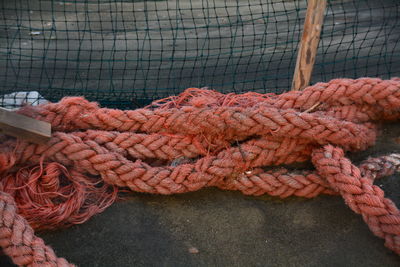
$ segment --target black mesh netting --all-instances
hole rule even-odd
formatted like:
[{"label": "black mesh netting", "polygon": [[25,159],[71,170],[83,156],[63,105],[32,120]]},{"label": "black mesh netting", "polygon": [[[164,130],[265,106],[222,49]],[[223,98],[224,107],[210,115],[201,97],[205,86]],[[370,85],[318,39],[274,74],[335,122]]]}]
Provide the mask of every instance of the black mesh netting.
[{"label": "black mesh netting", "polygon": [[[134,108],[148,103],[153,100],[178,93],[189,87],[207,87],[225,92],[242,92],[250,90],[260,92],[280,92],[290,89],[296,58],[296,54],[307,5],[306,1],[272,0],[187,0],[145,1],[77,0],[73,1],[29,0],[0,0],[0,95],[23,91],[36,91],[47,100],[56,101],[67,95],[83,95],[106,106],[124,108]],[[323,30],[312,81],[325,81],[337,77],[354,78],[368,76],[387,78],[400,75],[400,19],[400,1],[352,0],[331,1],[327,7]],[[0,106],[4,102],[5,96],[0,96]],[[39,94],[29,94],[34,98],[39,98]],[[15,94],[10,97],[18,98],[21,94]]]}]

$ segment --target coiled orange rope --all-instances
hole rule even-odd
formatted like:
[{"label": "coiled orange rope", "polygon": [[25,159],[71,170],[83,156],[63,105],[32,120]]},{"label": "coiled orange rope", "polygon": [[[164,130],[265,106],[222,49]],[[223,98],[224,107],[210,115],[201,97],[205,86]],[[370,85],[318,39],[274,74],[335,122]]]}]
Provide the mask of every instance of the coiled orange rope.
[{"label": "coiled orange rope", "polygon": [[[374,179],[391,174],[400,167],[400,156],[392,155],[366,161],[358,168],[344,157],[344,151],[362,150],[374,144],[377,129],[373,122],[380,120],[396,120],[400,118],[400,79],[386,80],[363,78],[358,80],[340,79],[311,86],[302,91],[293,91],[279,95],[250,93],[240,95],[190,88],[180,95],[158,101],[143,109],[125,111],[102,108],[79,97],[64,98],[58,103],[24,107],[17,112],[51,123],[55,131],[51,140],[45,145],[37,145],[4,137],[0,149],[0,245],[16,264],[34,266],[68,266],[67,262],[56,257],[53,251],[34,235],[31,226],[37,229],[49,229],[81,223],[112,204],[117,197],[118,187],[140,192],[164,194],[185,193],[209,186],[241,191],[252,195],[268,194],[283,197],[292,196],[313,197],[321,193],[342,195],[349,207],[362,216],[374,234],[384,239],[387,247],[400,254],[400,213],[393,202],[385,198],[382,190],[373,184]],[[310,160],[314,163],[315,171],[290,172],[282,168],[267,170],[263,167]]]}]

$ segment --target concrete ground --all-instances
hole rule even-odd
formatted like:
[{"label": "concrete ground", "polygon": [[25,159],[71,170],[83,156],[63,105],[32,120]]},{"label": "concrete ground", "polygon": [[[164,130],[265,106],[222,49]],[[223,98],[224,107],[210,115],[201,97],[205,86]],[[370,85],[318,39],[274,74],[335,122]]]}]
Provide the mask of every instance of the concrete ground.
[{"label": "concrete ground", "polygon": [[[114,106],[133,103],[133,96],[142,104],[147,101],[146,97],[164,97],[192,86],[207,86],[223,91],[259,89],[257,91],[281,91],[288,88],[294,66],[293,55],[300,32],[298,19],[281,15],[288,9],[298,8],[304,14],[305,1],[277,1],[272,5],[253,0],[240,0],[240,9],[225,7],[222,0],[208,1],[148,1],[148,19],[144,17],[145,2],[135,1],[134,11],[127,1],[102,1],[104,5],[80,4],[76,11],[72,1],[0,0],[1,7],[10,11],[0,13],[0,94],[23,90],[38,90],[47,98],[54,101],[65,95],[82,94],[94,100],[114,101]],[[133,193],[128,200],[116,203],[84,224],[53,232],[39,234],[61,256],[80,266],[337,266],[400,266],[400,258],[383,246],[384,241],[372,235],[360,216],[353,213],[340,197],[322,196],[312,199],[291,198],[283,200],[267,196],[255,197],[244,196],[240,193],[209,188],[197,192],[180,195],[164,196]],[[320,47],[323,58],[317,58],[314,81],[328,80],[335,77],[377,76],[387,78],[389,74],[400,76],[399,41],[400,27],[393,27],[390,33],[382,31],[382,25],[395,25],[399,22],[396,9],[380,9],[380,2],[389,5],[395,1],[369,1],[364,1],[357,16],[347,16],[340,10],[326,17],[326,32],[335,34],[323,37]],[[356,163],[365,158],[400,151],[400,145],[394,141],[400,134],[400,124],[382,125],[382,134],[376,145],[364,152],[350,155]],[[400,207],[400,173],[377,182],[395,203]],[[135,28],[176,27],[179,22],[185,22],[186,30],[144,32]],[[276,21],[261,15],[267,10],[281,14]],[[346,13],[357,7],[350,3],[358,1],[345,1]],[[0,266],[13,266],[4,255],[0,260]],[[199,51],[210,51],[217,54],[206,58],[200,56]],[[220,6],[211,14],[205,14],[203,10],[212,10],[206,4]],[[347,52],[337,53],[340,44],[351,47]],[[18,13],[15,3],[21,3],[26,12]],[[182,9],[178,12],[166,12],[179,5]],[[207,24],[223,26],[215,29],[205,27]],[[200,27],[195,31],[189,28],[195,23]],[[249,32],[254,21],[255,33]],[[161,24],[153,18],[156,14],[161,20]],[[32,35],[33,28],[42,33]],[[195,11],[189,13],[190,2]],[[355,22],[360,28],[350,27]],[[254,54],[246,53],[246,49],[252,50]],[[254,83],[242,81],[257,79]],[[186,63],[179,59],[186,56]],[[142,59],[141,66],[136,59]],[[287,34],[289,28],[293,35]]]}]

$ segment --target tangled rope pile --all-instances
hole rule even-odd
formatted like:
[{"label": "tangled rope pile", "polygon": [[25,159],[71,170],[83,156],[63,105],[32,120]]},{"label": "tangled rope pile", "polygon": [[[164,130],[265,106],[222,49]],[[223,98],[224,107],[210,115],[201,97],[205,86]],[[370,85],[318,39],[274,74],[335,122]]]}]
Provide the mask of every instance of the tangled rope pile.
[{"label": "tangled rope pile", "polygon": [[[400,213],[393,202],[384,197],[384,192],[373,184],[374,180],[394,173],[400,169],[400,156],[396,154],[368,160],[356,168],[344,155],[344,151],[359,151],[373,145],[376,137],[375,121],[400,119],[400,79],[386,80],[363,78],[358,80],[338,79],[310,86],[303,91],[293,91],[279,95],[250,93],[240,95],[190,88],[180,95],[154,102],[151,106],[136,110],[116,110],[103,108],[80,97],[63,98],[60,102],[21,108],[19,113],[51,123],[54,132],[51,140],[43,146],[3,137],[0,149],[0,247],[17,265],[40,266],[70,266],[64,259],[60,258],[35,235],[32,229],[51,229],[84,222],[93,215],[103,210],[116,200],[119,188],[140,192],[164,194],[184,193],[210,186],[239,191],[251,195],[268,194],[284,198],[292,195],[310,198],[322,194],[340,194],[353,211],[361,215],[373,233],[384,239],[387,247],[400,254]],[[317,170],[292,172],[283,168],[266,169],[266,167],[311,160]]]}]

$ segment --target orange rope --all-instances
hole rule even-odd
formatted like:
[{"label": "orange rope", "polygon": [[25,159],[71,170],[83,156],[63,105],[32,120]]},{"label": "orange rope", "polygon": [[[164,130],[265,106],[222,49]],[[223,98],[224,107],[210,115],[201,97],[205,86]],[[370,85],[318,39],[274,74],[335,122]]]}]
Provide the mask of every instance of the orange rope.
[{"label": "orange rope", "polygon": [[[255,195],[268,194],[284,198],[292,195],[310,198],[322,193],[342,195],[349,207],[362,216],[374,234],[385,239],[385,245],[400,255],[400,214],[394,204],[384,197],[382,190],[372,184],[375,179],[391,174],[400,167],[400,156],[394,155],[367,160],[357,168],[344,157],[344,151],[363,150],[375,143],[376,127],[372,122],[379,120],[395,120],[400,118],[400,79],[386,80],[363,78],[358,80],[338,79],[308,87],[303,91],[292,91],[279,95],[250,93],[240,94],[223,94],[210,90],[191,88],[179,95],[160,100],[145,108],[134,110],[118,110],[102,108],[79,97],[64,98],[60,102],[22,108],[17,112],[51,123],[55,131],[50,141],[44,146],[5,138],[0,147],[0,204],[7,207],[8,213],[0,213],[0,247],[19,265],[66,264],[63,260],[58,260],[52,251],[50,259],[36,258],[35,249],[47,250],[42,241],[33,246],[34,234],[24,245],[23,253],[19,249],[22,241],[12,238],[23,229],[51,229],[82,223],[111,205],[117,198],[118,187],[138,192],[169,194],[193,191],[209,186],[232,190],[239,190],[245,194]],[[282,168],[266,171],[262,167],[306,161],[311,159],[317,171],[290,172]]]}]

